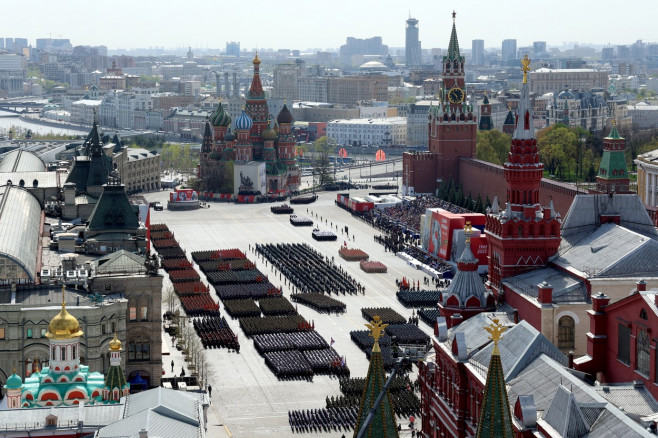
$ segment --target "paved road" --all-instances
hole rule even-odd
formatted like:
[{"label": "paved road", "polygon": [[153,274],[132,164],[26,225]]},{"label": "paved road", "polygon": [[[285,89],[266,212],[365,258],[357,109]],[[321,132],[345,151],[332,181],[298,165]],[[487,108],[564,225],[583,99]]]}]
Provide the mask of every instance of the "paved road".
[{"label": "paved road", "polygon": [[[210,208],[189,212],[151,211],[151,223],[166,223],[186,252],[224,248],[238,248],[245,252],[270,279],[275,286],[283,286],[285,296],[289,297],[290,291],[276,272],[253,252],[248,249],[256,243],[306,242],[337,262],[366,287],[365,295],[337,297],[347,304],[347,312],[339,316],[322,314],[303,306],[298,307],[299,313],[307,319],[314,321],[316,330],[329,341],[332,336],[335,341],[334,347],[340,355],[345,355],[353,377],[362,377],[366,375],[369,364],[364,353],[350,340],[349,331],[364,330],[364,320],[360,312],[361,307],[391,307],[406,317],[411,316],[411,310],[404,308],[395,297],[395,279],[404,276],[415,280],[423,278],[422,273],[414,269],[373,241],[373,236],[378,233],[373,228],[334,205],[336,192],[320,193],[319,200],[310,205],[294,206],[296,214],[307,215],[306,209],[324,220],[321,229],[349,226],[350,236],[355,235],[355,241],[350,240],[349,246],[359,248],[367,252],[372,260],[379,260],[388,266],[388,274],[367,274],[360,270],[358,263],[345,261],[339,258],[338,249],[347,238],[338,232],[339,239],[335,242],[316,242],[311,237],[311,227],[292,227],[286,215],[273,215],[270,211],[271,204],[244,205],[213,203]],[[241,345],[241,354],[229,353],[224,349],[206,350],[213,367],[213,404],[211,408],[223,430],[225,426],[235,437],[294,436],[288,424],[287,411],[295,409],[311,409],[324,407],[326,396],[341,395],[337,379],[321,375],[314,377],[313,382],[301,381],[279,381],[266,366],[263,359],[238,327],[238,320],[229,320],[229,324],[238,335]],[[166,205],[167,191],[145,194],[149,201],[160,201]],[[421,322],[420,327],[431,335],[430,327]],[[322,434],[329,437],[340,437],[342,433]],[[354,191],[362,196],[368,191]],[[178,364],[175,372],[181,372]]]}]

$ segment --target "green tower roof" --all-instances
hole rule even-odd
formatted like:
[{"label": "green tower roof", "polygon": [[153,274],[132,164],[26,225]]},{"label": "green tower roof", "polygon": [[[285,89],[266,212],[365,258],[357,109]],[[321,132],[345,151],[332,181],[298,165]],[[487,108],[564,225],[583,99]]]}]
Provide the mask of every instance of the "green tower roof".
[{"label": "green tower roof", "polygon": [[502,333],[507,329],[498,323],[498,319],[493,319],[493,324],[484,328],[491,334],[490,339],[494,341],[494,346],[488,370],[476,436],[478,438],[513,438],[514,434],[508,397],[506,389],[506,384],[498,344]]},{"label": "green tower roof", "polygon": [[453,23],[451,35],[448,50],[448,55],[444,56],[444,60],[446,59],[464,61],[464,58],[460,54],[459,45],[458,41],[456,28],[455,21],[456,12],[453,11],[452,16],[453,14]]},{"label": "green tower roof", "polygon": [[609,134],[606,138],[613,139],[622,139],[616,127],[616,125],[617,124],[613,123],[612,128]]},{"label": "green tower roof", "polygon": [[[373,322],[365,325],[372,330],[371,335],[374,339],[373,349],[371,355],[369,369],[367,374],[356,423],[354,431],[354,437],[357,436],[369,413],[385,384],[386,377],[384,373],[382,355],[378,341],[381,333],[388,324],[382,324],[379,316],[375,316]],[[367,430],[367,437],[372,438],[385,438],[398,437],[397,424],[389,391],[386,395],[377,409],[373,418]]]}]

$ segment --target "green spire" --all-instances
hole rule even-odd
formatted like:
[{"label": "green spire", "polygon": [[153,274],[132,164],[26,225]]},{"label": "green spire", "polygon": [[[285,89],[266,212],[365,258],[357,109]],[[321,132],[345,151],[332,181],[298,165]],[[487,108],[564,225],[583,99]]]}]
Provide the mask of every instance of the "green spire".
[{"label": "green spire", "polygon": [[616,124],[614,120],[613,119],[612,128],[607,138],[612,139],[622,139],[616,127]]},{"label": "green spire", "polygon": [[463,61],[463,57],[460,54],[456,28],[455,21],[456,13],[454,10],[452,14],[453,18],[453,23],[451,35],[448,50],[447,59],[454,60],[458,60]]},{"label": "green spire", "polygon": [[[384,387],[386,378],[384,373],[382,355],[378,340],[380,336],[387,324],[382,324],[381,320],[379,316],[374,316],[373,321],[365,326],[371,330],[371,335],[374,340],[373,348],[371,353],[369,369],[367,374],[354,431],[354,437],[356,437],[381,391]],[[370,438],[398,438],[397,423],[389,391],[386,395],[377,409],[375,414],[368,428],[366,436]]]},{"label": "green spire", "polygon": [[490,339],[494,341],[494,346],[488,370],[487,377],[476,436],[478,438],[513,438],[514,434],[504,374],[498,346],[502,333],[507,329],[499,323],[498,319],[493,319],[493,324],[484,328],[491,334]]}]

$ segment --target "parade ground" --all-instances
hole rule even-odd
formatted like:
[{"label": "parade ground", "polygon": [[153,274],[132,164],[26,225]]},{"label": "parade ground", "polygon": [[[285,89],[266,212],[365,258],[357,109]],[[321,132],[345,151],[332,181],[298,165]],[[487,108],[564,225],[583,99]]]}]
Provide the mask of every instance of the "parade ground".
[{"label": "parade ground", "polygon": [[[331,230],[339,236],[335,242],[317,242],[311,238],[312,227],[295,227],[290,224],[288,215],[274,215],[269,208],[282,203],[261,204],[208,203],[209,207],[193,211],[151,211],[151,224],[165,223],[173,233],[190,260],[191,251],[236,248],[242,250],[270,280],[276,287],[281,286],[285,297],[289,298],[291,291],[278,271],[264,261],[254,250],[255,243],[307,243],[337,263],[366,288],[365,294],[351,295],[330,295],[347,304],[347,311],[341,315],[321,313],[300,304],[297,311],[307,320],[314,322],[316,331],[329,342],[333,337],[335,350],[345,358],[353,377],[366,377],[369,363],[365,355],[350,338],[350,330],[365,330],[361,307],[390,307],[405,317],[410,317],[413,311],[402,306],[396,298],[396,279],[406,278],[423,283],[425,274],[406,264],[404,260],[385,250],[372,238],[380,232],[334,204],[337,192],[321,192],[316,202],[308,205],[293,205],[295,214],[310,217],[321,230]],[[311,382],[304,380],[278,380],[255,349],[253,341],[244,336],[237,319],[229,318],[220,303],[220,311],[239,338],[240,354],[224,349],[207,349],[206,353],[212,368],[212,400],[208,432],[209,436],[258,437],[272,436],[283,437],[300,436],[292,432],[288,422],[288,410],[324,408],[326,396],[340,396],[338,378],[316,374]],[[370,260],[381,261],[389,268],[385,274],[368,274],[360,269],[358,262],[348,262],[339,257],[338,250],[347,240],[349,248],[359,248],[370,255]],[[184,364],[179,352],[169,345],[170,356],[163,356],[165,377],[171,376],[170,360],[175,360],[174,371],[177,375]],[[168,191],[145,194],[148,202],[159,201],[166,205]],[[306,434],[331,437],[352,436],[352,431]],[[432,334],[430,327],[421,321],[418,326],[428,334]],[[366,196],[368,190],[351,191],[352,196]],[[349,237],[340,231],[346,226],[349,230]],[[399,419],[401,423],[406,430],[406,421]],[[164,283],[166,288],[170,283],[167,277]],[[211,287],[211,295],[219,301]],[[411,379],[416,378],[415,367]]]}]

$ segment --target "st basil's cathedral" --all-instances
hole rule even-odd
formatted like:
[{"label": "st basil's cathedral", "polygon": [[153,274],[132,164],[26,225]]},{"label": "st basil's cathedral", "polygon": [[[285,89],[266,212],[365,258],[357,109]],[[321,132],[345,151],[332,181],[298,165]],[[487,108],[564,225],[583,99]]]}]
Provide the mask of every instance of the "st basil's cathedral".
[{"label": "st basil's cathedral", "polygon": [[210,116],[205,126],[198,170],[198,176],[201,181],[201,191],[218,192],[224,181],[226,164],[230,162],[264,162],[266,166],[266,186],[268,193],[296,192],[300,187],[300,172],[295,156],[295,139],[292,133],[293,116],[285,103],[274,122],[269,112],[267,102],[260,78],[260,60],[257,53],[253,60],[253,77],[242,112],[233,122],[233,131],[231,127],[231,117],[225,110],[220,100],[217,108]]}]

